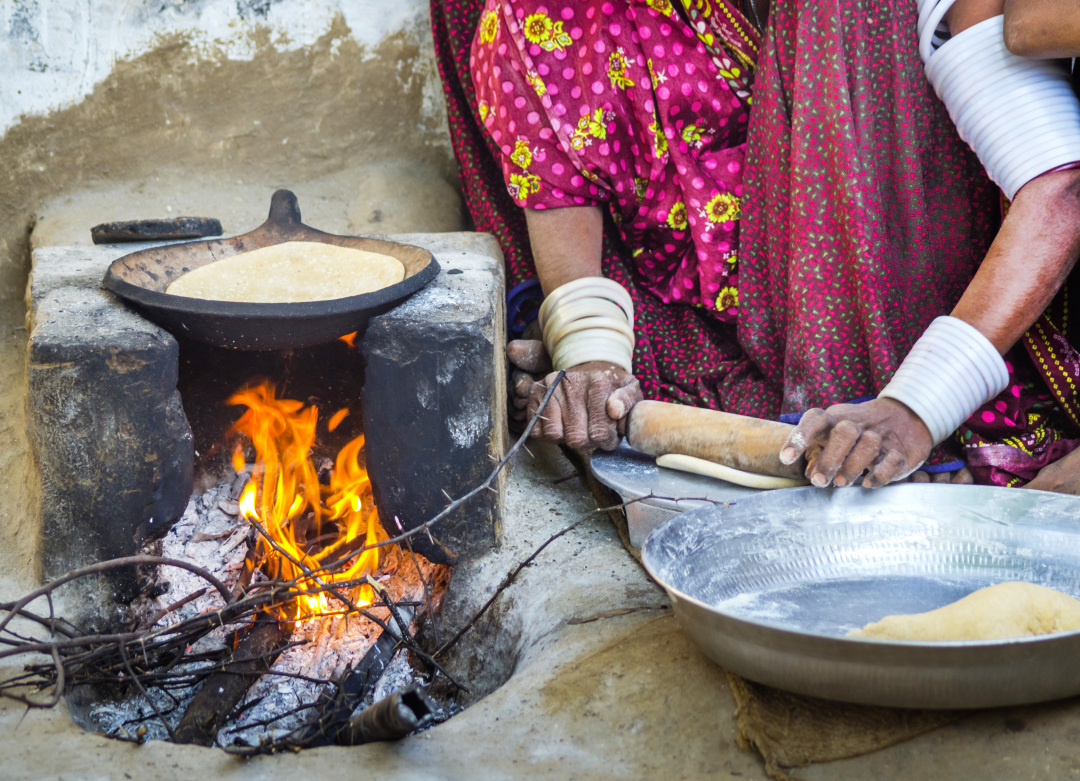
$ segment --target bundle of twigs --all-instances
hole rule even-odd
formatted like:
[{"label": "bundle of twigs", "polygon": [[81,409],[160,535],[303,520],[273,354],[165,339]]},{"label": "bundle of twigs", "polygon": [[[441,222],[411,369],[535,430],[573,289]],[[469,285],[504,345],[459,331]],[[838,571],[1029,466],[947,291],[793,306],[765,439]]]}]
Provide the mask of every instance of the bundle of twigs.
[{"label": "bundle of twigs", "polygon": [[[562,377],[561,373],[549,387],[542,404],[516,443],[481,484],[452,502],[428,521],[383,541],[353,550],[337,559],[310,569],[278,545],[255,520],[253,527],[278,554],[290,560],[302,574],[292,581],[268,580],[244,584],[233,592],[206,569],[182,560],[144,554],[107,561],[73,571],[11,603],[0,603],[0,663],[13,658],[30,658],[22,673],[0,681],[0,695],[34,708],[51,708],[76,687],[89,686],[108,689],[113,695],[140,693],[171,737],[177,737],[167,717],[183,705],[176,692],[188,692],[214,675],[285,675],[313,680],[304,676],[270,670],[273,659],[288,647],[289,632],[264,632],[256,653],[242,656],[229,648],[200,652],[192,651],[210,634],[223,628],[235,633],[234,647],[255,626],[284,622],[291,626],[289,605],[302,595],[323,593],[340,603],[340,615],[359,615],[375,623],[394,641],[377,644],[383,656],[403,646],[434,675],[444,676],[449,685],[464,690],[434,659],[447,651],[474,622],[476,618],[448,642],[440,644],[434,654],[424,650],[411,632],[403,611],[413,615],[432,608],[432,598],[425,581],[425,602],[393,602],[374,580],[333,583],[334,577],[348,570],[355,558],[371,548],[405,544],[412,556],[410,538],[425,532],[484,490],[490,490],[497,476],[524,444]],[[53,595],[58,588],[78,579],[133,566],[180,567],[205,580],[207,585],[157,613],[140,625],[110,634],[89,633],[54,614]],[[329,721],[350,716],[343,704],[352,703],[340,681],[316,680],[333,687],[333,692],[321,701],[297,709],[312,709],[315,729],[295,730],[274,745],[255,747],[249,753],[297,748],[324,740],[335,727]],[[179,620],[174,613],[213,589],[222,597],[219,607]],[[361,608],[348,595],[354,585],[371,584],[381,600]],[[171,704],[170,709],[158,709],[149,693],[150,688],[163,693]],[[47,615],[31,609],[32,603],[45,599]],[[382,619],[372,610],[386,607],[390,619]],[[136,729],[126,738],[140,741],[140,730]],[[499,589],[498,594],[513,580],[512,575]]]},{"label": "bundle of twigs", "polygon": [[[232,659],[230,648],[196,653],[191,650],[211,633],[223,628],[245,634],[259,620],[266,624],[269,616],[280,615],[297,596],[309,592],[296,590],[296,582],[264,581],[251,585],[242,593],[234,596],[210,573],[187,562],[155,556],[135,556],[103,562],[70,573],[13,603],[0,603],[0,655],[0,661],[14,657],[45,655],[49,661],[32,661],[26,665],[23,673],[0,681],[0,694],[31,707],[53,707],[65,693],[78,686],[106,687],[118,695],[131,688],[145,696],[150,686],[167,694],[195,686],[214,674],[245,674],[254,658]],[[153,616],[145,625],[110,634],[87,634],[51,613],[52,593],[63,584],[112,569],[137,565],[179,566],[198,575],[220,593],[225,603],[220,607],[170,624],[169,617],[189,602],[202,596],[207,589],[197,591]],[[421,607],[415,603],[389,603],[384,600],[362,608],[352,603],[342,608],[342,614],[360,614],[384,628],[388,625],[372,611],[382,606],[396,611],[404,607]],[[260,656],[269,659],[285,650],[293,622],[283,619],[282,641],[264,649]],[[27,605],[43,596],[49,602],[51,614],[44,616],[27,609]],[[10,626],[15,615],[37,629],[36,636],[17,631]],[[395,634],[401,643],[423,653],[411,634],[396,627]],[[153,714],[173,733],[161,712]],[[339,584],[343,589],[363,582]],[[171,697],[175,707],[181,707],[178,699]],[[289,675],[266,670],[264,674]]]}]

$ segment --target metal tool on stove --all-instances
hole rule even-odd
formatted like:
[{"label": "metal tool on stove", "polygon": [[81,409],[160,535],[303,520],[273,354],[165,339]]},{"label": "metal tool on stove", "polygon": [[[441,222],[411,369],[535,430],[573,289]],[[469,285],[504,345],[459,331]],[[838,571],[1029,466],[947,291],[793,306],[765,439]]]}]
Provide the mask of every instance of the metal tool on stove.
[{"label": "metal tool on stove", "polygon": [[[254,231],[232,238],[174,244],[150,248],[121,257],[109,267],[102,285],[150,320],[173,332],[221,347],[251,350],[283,350],[321,344],[355,331],[362,333],[371,317],[386,311],[428,284],[439,273],[439,264],[427,249],[370,238],[329,234],[302,224],[296,196],[286,189],[274,192],[268,220]],[[377,291],[339,299],[296,303],[244,303],[204,300],[166,294],[168,284],[192,269],[244,252],[290,241],[318,242],[381,253],[397,258],[405,267],[405,278],[400,282]]]}]

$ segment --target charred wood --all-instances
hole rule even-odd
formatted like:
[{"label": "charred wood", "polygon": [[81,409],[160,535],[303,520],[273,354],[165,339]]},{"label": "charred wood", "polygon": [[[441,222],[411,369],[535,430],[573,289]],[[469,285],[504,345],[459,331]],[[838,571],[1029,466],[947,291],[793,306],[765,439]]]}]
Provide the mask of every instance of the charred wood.
[{"label": "charred wood", "polygon": [[257,622],[239,643],[230,660],[224,663],[221,670],[209,676],[189,704],[174,733],[175,742],[211,746],[226,718],[258,678],[269,671],[292,633],[292,623],[280,622],[268,618]]},{"label": "charred wood", "polygon": [[398,638],[389,631],[384,631],[353,670],[347,675],[332,695],[328,695],[318,709],[300,743],[309,747],[333,744],[341,727],[380,679],[398,647]]},{"label": "charred wood", "polygon": [[372,742],[398,740],[434,722],[436,709],[429,697],[418,686],[413,685],[392,694],[353,715],[345,727],[338,733],[337,742],[342,745],[358,745]]}]

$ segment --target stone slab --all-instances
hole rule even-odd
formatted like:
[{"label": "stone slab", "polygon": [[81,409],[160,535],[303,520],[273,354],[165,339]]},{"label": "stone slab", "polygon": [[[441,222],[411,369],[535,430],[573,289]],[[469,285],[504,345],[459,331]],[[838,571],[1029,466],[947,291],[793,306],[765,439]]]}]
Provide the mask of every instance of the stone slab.
[{"label": "stone slab", "polygon": [[27,353],[29,438],[41,476],[40,543],[42,573],[50,579],[78,566],[133,553],[145,537],[169,526],[182,512],[192,489],[192,437],[176,390],[178,350],[174,337],[129,311],[109,295],[92,287],[59,287],[41,296]]},{"label": "stone slab", "polygon": [[[390,312],[372,319],[361,343],[366,366],[362,398],[369,470],[383,525],[393,533],[396,517],[406,529],[419,525],[448,503],[447,496],[457,498],[482,482],[506,449],[505,288],[501,253],[491,237],[473,235],[463,242],[419,236],[397,236],[393,239],[426,247],[433,253],[443,269],[433,283]],[[501,475],[494,485],[440,522],[430,535],[414,536],[413,545],[428,558],[452,563],[462,556],[473,556],[493,546],[498,539],[505,483]]]},{"label": "stone slab", "polygon": [[44,297],[52,291],[65,287],[98,289],[109,265],[118,258],[126,254],[159,245],[162,243],[135,243],[123,245],[42,247],[34,250],[32,257],[32,266],[28,279],[25,296],[27,308],[26,326],[28,331],[33,331],[36,311]]}]

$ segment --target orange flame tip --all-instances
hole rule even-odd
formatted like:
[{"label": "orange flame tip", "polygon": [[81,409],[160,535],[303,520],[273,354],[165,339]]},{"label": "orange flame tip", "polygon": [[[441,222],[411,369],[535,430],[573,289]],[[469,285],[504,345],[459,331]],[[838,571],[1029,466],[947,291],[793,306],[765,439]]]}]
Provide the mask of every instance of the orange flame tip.
[{"label": "orange flame tip", "polygon": [[[364,437],[358,435],[338,452],[329,486],[321,486],[310,454],[314,445],[318,410],[291,399],[278,399],[273,384],[265,383],[232,394],[229,403],[248,407],[232,428],[252,442],[256,454],[254,476],[244,487],[239,504],[243,517],[261,523],[278,548],[288,553],[284,557],[261,537],[256,551],[269,577],[296,582],[296,590],[313,592],[297,596],[297,615],[285,617],[300,623],[309,618],[334,612],[327,596],[313,578],[305,576],[304,570],[317,569],[330,553],[343,547],[345,551],[375,545],[381,537],[378,515],[371,501],[371,484],[365,469],[360,466]],[[356,555],[347,571],[320,575],[321,582],[328,585],[357,579],[376,570],[380,561],[377,547]],[[309,529],[315,538],[321,536],[322,519],[335,522],[338,530],[337,539],[315,551],[308,541]],[[352,591],[358,605],[370,605],[375,596],[368,585]],[[315,523],[297,528],[293,521],[310,507]],[[349,412],[345,408],[332,416],[330,428],[334,429]]]},{"label": "orange flame tip", "polygon": [[344,419],[344,418],[350,414],[348,408],[342,408],[335,413],[328,421],[328,431],[332,432],[337,428]]},{"label": "orange flame tip", "polygon": [[232,454],[232,463],[234,470],[238,473],[244,471],[246,464],[242,445],[238,442]]}]

